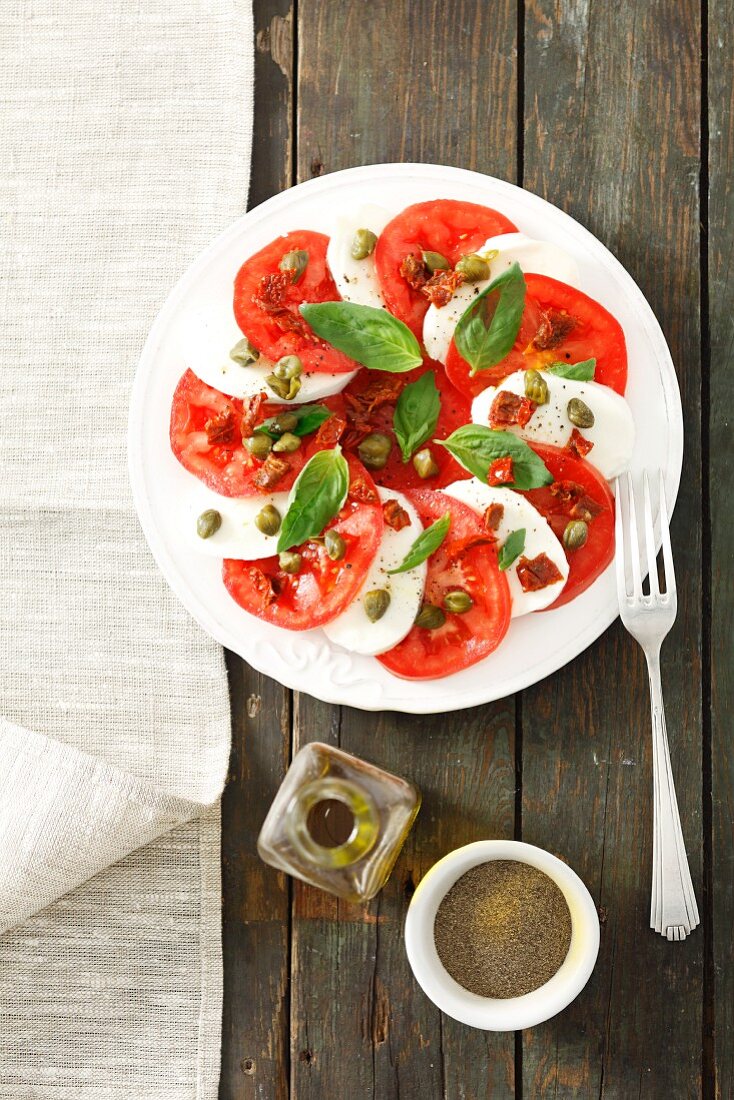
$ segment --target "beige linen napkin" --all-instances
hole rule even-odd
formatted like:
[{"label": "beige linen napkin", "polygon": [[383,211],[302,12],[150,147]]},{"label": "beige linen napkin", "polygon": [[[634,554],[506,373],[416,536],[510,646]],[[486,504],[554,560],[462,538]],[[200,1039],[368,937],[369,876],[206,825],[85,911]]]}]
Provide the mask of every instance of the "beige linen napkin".
[{"label": "beige linen napkin", "polygon": [[0,10],[0,512],[0,930],[0,1043],[0,1096],[17,1100],[214,1098],[217,1090],[221,990],[218,798],[230,749],[227,687],[221,652],[178,605],[149,555],[132,509],[126,469],[126,419],[131,380],[144,337],[169,288],[203,246],[246,207],[252,125],[252,33],[249,0],[4,0]]}]

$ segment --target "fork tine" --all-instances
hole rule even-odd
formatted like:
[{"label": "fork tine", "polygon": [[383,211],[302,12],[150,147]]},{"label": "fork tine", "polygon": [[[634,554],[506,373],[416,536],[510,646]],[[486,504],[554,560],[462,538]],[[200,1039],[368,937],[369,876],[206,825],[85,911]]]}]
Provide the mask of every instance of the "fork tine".
[{"label": "fork tine", "polygon": [[628,515],[628,532],[633,582],[633,598],[639,600],[642,596],[642,585],[639,555],[639,540],[636,516],[634,487],[631,474],[628,470],[627,474],[629,510]]},{"label": "fork tine", "polygon": [[650,596],[659,596],[659,589],[655,548],[654,530],[651,505],[649,482],[647,471],[644,471],[643,477],[644,499],[644,527],[650,589]]},{"label": "fork tine", "polygon": [[615,540],[616,548],[615,561],[618,598],[621,600],[626,598],[627,594],[625,568],[625,558],[624,531],[622,513],[622,502],[623,484],[621,478],[617,477],[615,485]]},{"label": "fork tine", "polygon": [[663,471],[661,470],[659,475],[660,493],[660,520],[662,543],[666,593],[676,594],[676,584],[670,537]]}]

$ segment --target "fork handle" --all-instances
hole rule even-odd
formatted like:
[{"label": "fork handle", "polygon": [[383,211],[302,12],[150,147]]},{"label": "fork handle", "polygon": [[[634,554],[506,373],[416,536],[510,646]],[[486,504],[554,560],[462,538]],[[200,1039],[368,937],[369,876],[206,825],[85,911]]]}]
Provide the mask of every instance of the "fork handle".
[{"label": "fork handle", "polygon": [[658,650],[646,653],[650,685],[653,746],[653,767],[655,820],[654,825],[655,833],[651,925],[668,938],[683,938],[699,921],[682,832],[671,766],[663,701]]}]

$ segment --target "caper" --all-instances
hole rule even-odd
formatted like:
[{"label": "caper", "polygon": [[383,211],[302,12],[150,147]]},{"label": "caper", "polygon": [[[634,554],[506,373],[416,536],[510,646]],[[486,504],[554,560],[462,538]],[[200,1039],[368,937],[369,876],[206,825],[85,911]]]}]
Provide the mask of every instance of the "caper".
[{"label": "caper", "polygon": [[265,459],[272,449],[272,441],[269,436],[264,432],[256,432],[251,436],[243,439],[244,446],[253,457],[261,459]]},{"label": "caper", "polygon": [[259,352],[252,345],[247,337],[244,337],[234,345],[229,354],[230,358],[234,361],[244,366],[248,366],[257,361],[259,357]]},{"label": "caper", "polygon": [[351,248],[351,255],[354,260],[362,260],[367,258],[374,250],[377,240],[375,233],[368,229],[360,228],[355,233]]},{"label": "caper", "polygon": [[543,405],[549,402],[549,388],[547,382],[537,370],[531,369],[525,372],[524,379],[524,388],[525,396],[534,402],[538,405]]},{"label": "caper", "polygon": [[279,434],[292,431],[298,426],[299,418],[294,413],[288,412],[283,412],[274,417],[271,423],[271,431],[275,432]]},{"label": "caper", "polygon": [[254,520],[255,525],[260,532],[266,535],[271,536],[277,534],[281,525],[281,516],[278,510],[272,504],[268,504],[257,514]]},{"label": "caper", "polygon": [[283,400],[293,400],[297,395],[301,387],[301,383],[300,378],[296,377],[286,379],[279,377],[276,373],[272,373],[265,377],[265,382],[276,395]]},{"label": "caper", "polygon": [[281,260],[279,266],[281,272],[291,274],[292,282],[297,283],[303,275],[307,266],[309,258],[308,252],[304,250],[295,250],[285,254]]},{"label": "caper", "polygon": [[464,256],[457,262],[455,270],[463,275],[466,282],[473,283],[488,279],[490,275],[490,263],[477,253],[472,253]]},{"label": "caper", "polygon": [[337,531],[330,529],[324,534],[324,545],[329,558],[333,560],[340,560],[345,556],[347,547],[345,540]]},{"label": "caper", "polygon": [[446,616],[443,610],[438,606],[428,603],[424,603],[415,620],[415,625],[425,629],[438,629],[446,622]]},{"label": "caper", "polygon": [[447,259],[442,255],[438,253],[430,251],[422,251],[422,257],[423,261],[431,273],[442,270],[450,270],[450,265]]},{"label": "caper", "polygon": [[290,432],[284,432],[273,444],[273,451],[278,453],[282,452],[287,453],[292,453],[299,449],[301,445],[301,439],[296,435]]},{"label": "caper", "polygon": [[392,446],[392,440],[388,435],[378,432],[373,432],[366,436],[358,446],[358,453],[361,461],[368,469],[377,470],[384,468],[388,460]]},{"label": "caper", "polygon": [[296,574],[300,569],[302,561],[301,555],[295,552],[287,551],[279,553],[279,568],[284,572],[288,574]]},{"label": "caper", "polygon": [[275,376],[285,380],[289,380],[300,377],[303,371],[303,366],[299,357],[295,355],[288,355],[279,359],[274,369]]},{"label": "caper", "polygon": [[455,613],[462,614],[468,612],[474,606],[474,602],[471,596],[463,590],[454,590],[449,592],[444,596],[443,603],[443,607],[448,611]]},{"label": "caper", "polygon": [[589,428],[593,427],[595,420],[593,412],[585,402],[578,398],[573,398],[568,402],[567,409],[567,414],[569,419],[576,427],[583,428]]},{"label": "caper", "polygon": [[419,477],[426,479],[436,476],[439,472],[439,468],[429,448],[424,448],[416,453],[412,458],[413,465]]},{"label": "caper", "polygon": [[382,618],[390,605],[391,599],[390,593],[384,589],[376,589],[370,591],[365,594],[363,604],[366,615],[371,622],[375,622]]},{"label": "caper", "polygon": [[587,541],[588,535],[588,527],[587,523],[581,520],[571,520],[564,529],[562,539],[564,547],[569,550],[577,550],[584,546]]},{"label": "caper", "polygon": [[203,512],[197,519],[196,527],[198,536],[203,539],[209,538],[215,534],[221,526],[222,521],[222,517],[218,510],[210,509]]}]

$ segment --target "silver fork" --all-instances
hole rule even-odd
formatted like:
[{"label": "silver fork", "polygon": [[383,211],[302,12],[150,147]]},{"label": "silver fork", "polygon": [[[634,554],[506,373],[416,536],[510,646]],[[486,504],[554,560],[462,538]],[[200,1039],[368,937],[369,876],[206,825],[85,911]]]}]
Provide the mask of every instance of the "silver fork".
[{"label": "silver fork", "polygon": [[[657,477],[659,485],[659,520],[663,554],[665,593],[660,593],[650,489],[647,473],[643,477],[643,522],[650,595],[643,594],[634,488],[631,474],[618,478],[616,485],[616,568],[620,616],[625,627],[644,649],[649,675],[652,715],[654,812],[652,892],[650,926],[669,940],[683,940],[700,922],[685,849],[673,779],[664,713],[660,672],[660,649],[676,618],[677,596],[662,472]],[[632,593],[628,592],[627,574],[631,571]]]}]

